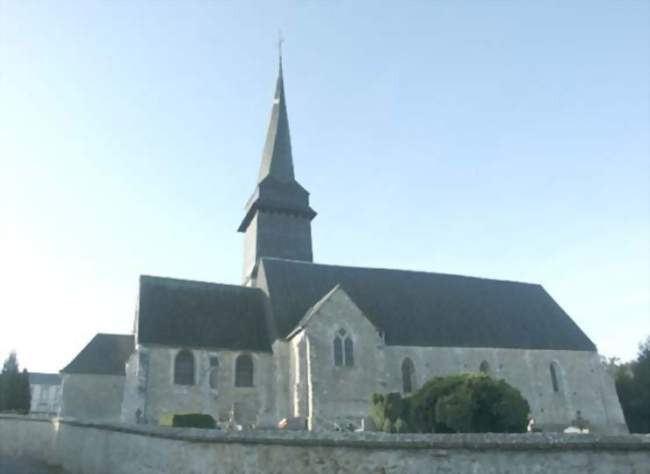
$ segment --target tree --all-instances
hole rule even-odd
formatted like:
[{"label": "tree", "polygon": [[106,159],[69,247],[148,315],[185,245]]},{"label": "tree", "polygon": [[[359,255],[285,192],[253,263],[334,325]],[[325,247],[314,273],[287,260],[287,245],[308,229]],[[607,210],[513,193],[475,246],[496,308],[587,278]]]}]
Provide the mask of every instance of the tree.
[{"label": "tree", "polygon": [[25,413],[29,411],[31,399],[28,373],[26,369],[20,372],[17,357],[15,352],[11,352],[9,356],[4,362],[2,370],[0,374],[0,410],[5,411],[17,411]]},{"label": "tree", "polygon": [[639,345],[639,352],[636,360],[623,364],[613,359],[609,359],[609,365],[605,365],[615,378],[617,392],[629,430],[633,433],[650,433],[650,336],[644,342]]},{"label": "tree", "polygon": [[383,431],[392,432],[442,432],[446,433],[461,432],[525,432],[530,408],[528,403],[519,391],[502,380],[495,380],[484,374],[460,374],[444,377],[437,377],[429,381],[410,397],[404,398],[398,393],[383,395],[377,394],[373,395],[373,406],[372,415],[376,425]]}]

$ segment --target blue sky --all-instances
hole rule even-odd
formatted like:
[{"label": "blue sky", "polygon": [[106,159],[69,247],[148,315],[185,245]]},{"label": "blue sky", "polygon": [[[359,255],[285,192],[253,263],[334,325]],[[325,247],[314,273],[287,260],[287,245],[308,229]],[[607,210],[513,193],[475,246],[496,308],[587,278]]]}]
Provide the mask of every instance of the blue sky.
[{"label": "blue sky", "polygon": [[278,29],[283,31],[287,98],[297,178],[309,191],[318,216],[313,223],[315,260],[326,263],[425,270],[541,283],[608,357],[634,358],[638,343],[650,333],[650,3],[642,1],[449,2],[291,1],[90,1],[0,0],[0,356],[15,348],[21,362],[33,371],[54,371],[63,367],[97,332],[127,333],[132,329],[139,274],[240,283],[243,243],[237,228],[257,174],[277,70],[276,43]]}]

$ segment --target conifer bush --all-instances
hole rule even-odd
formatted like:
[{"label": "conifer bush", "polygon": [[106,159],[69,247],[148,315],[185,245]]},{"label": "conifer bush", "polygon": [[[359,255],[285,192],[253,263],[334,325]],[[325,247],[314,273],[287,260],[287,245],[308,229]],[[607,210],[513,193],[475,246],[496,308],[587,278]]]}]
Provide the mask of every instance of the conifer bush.
[{"label": "conifer bush", "polygon": [[20,370],[16,354],[15,352],[11,352],[8,358],[4,361],[2,369],[0,373],[0,411],[4,411],[25,414],[29,413],[31,398],[30,390],[29,375],[26,369]]}]

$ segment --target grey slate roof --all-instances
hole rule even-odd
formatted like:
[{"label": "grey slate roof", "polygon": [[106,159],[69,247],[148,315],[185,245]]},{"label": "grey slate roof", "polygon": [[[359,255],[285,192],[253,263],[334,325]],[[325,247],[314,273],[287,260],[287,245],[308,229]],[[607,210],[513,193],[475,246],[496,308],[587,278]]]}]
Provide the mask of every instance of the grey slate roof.
[{"label": "grey slate roof", "polygon": [[279,70],[267,135],[263,151],[261,165],[259,173],[258,181],[261,181],[269,175],[281,182],[290,182],[294,180],[294,174],[290,136],[288,118],[284,88],[282,69],[282,64],[280,60]]},{"label": "grey slate roof", "polygon": [[59,374],[55,373],[45,373],[29,372],[29,381],[30,385],[59,385],[61,382],[61,378]]},{"label": "grey slate roof", "polygon": [[141,276],[140,281],[138,320],[138,343],[146,343],[166,345],[260,351],[271,351],[265,311],[266,297],[260,289],[238,286],[147,276]]},{"label": "grey slate roof", "polygon": [[376,327],[384,331],[386,343],[390,345],[425,346],[516,348],[596,351],[595,346],[581,330],[540,285],[435,273],[325,265],[263,257],[261,264],[259,285],[265,287],[270,297],[275,333],[279,337],[287,337],[307,311],[335,286],[339,284]]},{"label": "grey slate roof", "polygon": [[60,373],[75,374],[118,375],[125,375],[125,365],[129,357],[134,352],[134,337],[130,335],[104,334],[98,333],[85,347]]}]

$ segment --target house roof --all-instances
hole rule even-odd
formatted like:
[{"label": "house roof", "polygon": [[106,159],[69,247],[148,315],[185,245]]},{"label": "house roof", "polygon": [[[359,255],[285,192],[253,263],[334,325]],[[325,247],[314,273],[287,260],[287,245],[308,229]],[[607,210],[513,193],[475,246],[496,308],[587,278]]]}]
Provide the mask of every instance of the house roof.
[{"label": "house roof", "polygon": [[29,380],[30,385],[59,385],[61,382],[61,378],[59,374],[55,373],[46,373],[28,372]]},{"label": "house roof", "polygon": [[540,285],[445,274],[383,269],[349,267],[317,264],[272,258],[263,258],[258,283],[269,293],[274,325],[273,330],[278,337],[286,337],[297,326],[308,310],[336,285],[341,283],[346,292],[375,326],[385,332],[386,343],[390,345],[464,347],[482,347],[595,351],[595,345]]},{"label": "house roof", "polygon": [[98,333],[82,350],[60,373],[75,374],[118,375],[125,375],[125,365],[127,360],[134,350],[134,337],[129,335],[106,334]]},{"label": "house roof", "polygon": [[271,351],[265,312],[266,297],[260,289],[247,287],[147,276],[141,276],[140,281],[137,342],[177,346],[216,348],[238,350]]}]

